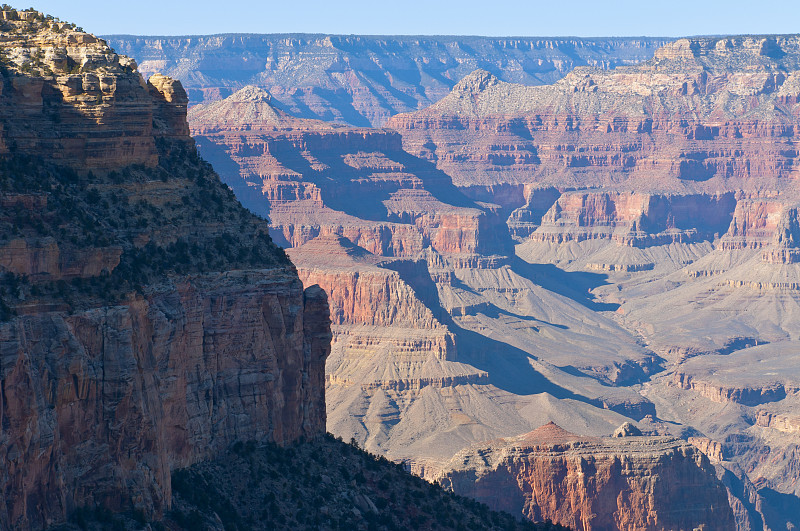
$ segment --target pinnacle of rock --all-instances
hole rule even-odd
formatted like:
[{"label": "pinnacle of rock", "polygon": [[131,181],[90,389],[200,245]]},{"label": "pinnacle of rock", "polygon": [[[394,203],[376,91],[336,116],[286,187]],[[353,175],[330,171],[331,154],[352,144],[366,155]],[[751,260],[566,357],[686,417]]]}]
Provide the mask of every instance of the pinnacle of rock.
[{"label": "pinnacle of rock", "polygon": [[620,438],[634,436],[642,436],[642,432],[635,426],[631,423],[626,421],[615,430],[612,437],[616,438]]},{"label": "pinnacle of rock", "polygon": [[264,89],[253,85],[247,85],[230,96],[230,101],[239,102],[247,102],[272,103],[272,97],[270,93]]},{"label": "pinnacle of rock", "polygon": [[482,69],[478,69],[465,76],[462,80],[457,83],[453,89],[453,93],[476,94],[482,92],[488,88],[499,83],[499,79],[489,72]]}]

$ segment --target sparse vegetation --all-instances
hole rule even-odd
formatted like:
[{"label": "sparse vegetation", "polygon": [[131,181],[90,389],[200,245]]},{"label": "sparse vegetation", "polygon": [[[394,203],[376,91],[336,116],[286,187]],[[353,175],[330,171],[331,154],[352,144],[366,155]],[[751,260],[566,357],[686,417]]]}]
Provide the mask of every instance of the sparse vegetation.
[{"label": "sparse vegetation", "polygon": [[[379,530],[435,529],[448,530],[527,530],[546,531],[567,529],[550,523],[534,523],[517,520],[509,514],[492,511],[484,504],[455,495],[406,472],[402,464],[396,464],[328,435],[323,438],[284,448],[274,444],[237,443],[219,459],[176,471],[172,475],[173,507],[162,520],[149,523],[151,529],[192,530],[219,529],[220,522],[225,531],[246,531],[290,529],[366,531]],[[61,529],[140,529],[147,523],[136,513],[114,514],[102,509],[81,508],[74,513],[71,524]]]},{"label": "sparse vegetation", "polygon": [[406,472],[403,466],[364,451],[354,444],[347,444],[329,434],[324,439],[282,448],[274,444],[236,443],[229,454],[214,462],[200,464],[173,474],[174,510],[166,516],[165,524],[177,523],[186,529],[203,529],[218,515],[226,531],[253,531],[265,529],[340,529],[352,530],[461,529],[467,530],[500,529],[556,530],[565,528],[547,523],[537,524],[515,520],[511,515],[492,511],[484,504],[455,495]]},{"label": "sparse vegetation", "polygon": [[[273,244],[268,235],[266,222],[257,218],[243,208],[206,162],[184,143],[164,140],[158,143],[160,162],[157,167],[131,166],[117,172],[80,174],[70,169],[19,156],[0,160],[0,197],[5,203],[0,219],[0,249],[15,240],[22,241],[30,248],[43,249],[56,243],[61,257],[78,257],[115,248],[120,255],[119,265],[94,275],[80,275],[54,280],[44,272],[30,277],[4,275],[0,281],[0,320],[8,320],[15,315],[15,306],[23,302],[59,303],[76,310],[118,302],[135,293],[144,293],[156,283],[166,281],[172,276],[238,269],[265,268],[289,263],[283,251]],[[166,198],[155,182],[169,190],[175,190],[173,198]]]}]

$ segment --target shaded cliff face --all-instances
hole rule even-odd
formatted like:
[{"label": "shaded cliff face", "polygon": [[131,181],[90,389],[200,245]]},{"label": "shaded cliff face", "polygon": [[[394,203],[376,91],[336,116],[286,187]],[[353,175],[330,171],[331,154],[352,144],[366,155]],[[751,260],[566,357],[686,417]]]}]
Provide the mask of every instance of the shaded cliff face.
[{"label": "shaded cliff face", "polygon": [[468,37],[295,35],[229,35],[182,37],[112,36],[108,40],[120,52],[136,59],[143,73],[162,72],[182,81],[193,103],[208,103],[227,97],[246,85],[256,85],[269,91],[287,109],[297,116],[342,122],[357,126],[382,126],[391,115],[423,108],[445,96],[457,81],[477,68],[487,69],[506,81],[534,85],[553,83],[577,66],[594,66],[604,68],[637,63],[651,58],[654,51],[668,40],[657,38],[612,38],[598,39],[521,37],[507,38]]},{"label": "shaded cliff face", "polygon": [[158,75],[145,84],[132,62],[113,53],[102,41],[34,12],[3,11],[0,27],[4,40],[0,115],[4,150],[0,156],[0,388],[0,461],[0,529],[43,528],[63,521],[79,507],[134,508],[149,516],[161,514],[171,503],[171,470],[217,456],[237,440],[262,440],[284,444],[325,433],[324,362],[331,346],[326,294],[315,286],[305,290],[284,253],[269,240],[267,223],[246,211],[195,151],[185,117],[186,95],[179,83]]},{"label": "shaded cliff face", "polygon": [[649,530],[672,529],[733,529],[735,525],[725,488],[717,478],[709,460],[693,446],[681,440],[667,437],[582,438],[569,433],[551,423],[525,435],[493,441],[487,445],[468,449],[455,455],[446,469],[437,476],[443,486],[486,503],[492,508],[505,510],[535,520],[548,519],[574,529],[589,530],[638,529]]}]

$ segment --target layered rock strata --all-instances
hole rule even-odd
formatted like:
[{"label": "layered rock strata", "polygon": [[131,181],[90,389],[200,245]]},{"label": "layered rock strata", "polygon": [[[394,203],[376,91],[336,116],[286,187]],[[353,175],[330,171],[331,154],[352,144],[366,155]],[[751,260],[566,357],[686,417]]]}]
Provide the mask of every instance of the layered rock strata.
[{"label": "layered rock strata", "polygon": [[631,436],[620,438],[588,438],[575,436],[551,423],[525,435],[503,439],[465,450],[455,455],[446,469],[437,476],[440,483],[458,493],[475,498],[493,507],[535,520],[548,519],[575,529],[591,530],[636,529],[734,529],[734,521],[725,490],[706,457],[691,445],[675,438]]},{"label": "layered rock strata", "polygon": [[[329,426],[333,432],[353,436],[368,449],[386,453],[396,459],[445,459],[464,444],[462,437],[474,441],[531,429],[541,413],[521,405],[544,399],[528,393],[584,393],[591,430],[605,431],[618,421],[612,410],[644,416],[649,406],[632,393],[606,389],[599,381],[636,380],[655,369],[653,356],[609,322],[579,310],[580,317],[566,317],[577,309],[557,296],[541,290],[508,264],[509,239],[499,206],[471,201],[451,185],[447,176],[401,150],[399,135],[381,130],[354,129],[295,118],[275,107],[271,97],[259,88],[247,87],[222,102],[191,108],[190,121],[203,153],[218,165],[225,179],[250,208],[271,218],[275,239],[287,246],[305,283],[318,283],[330,293],[334,340],[327,369]],[[617,347],[584,354],[575,344],[596,345],[576,329],[594,322]],[[520,337],[507,344],[474,339],[473,334],[489,325],[504,335],[511,331]],[[570,391],[548,385],[532,386],[538,370],[567,377]],[[521,348],[532,348],[547,362],[535,367],[519,354]],[[446,415],[441,419],[420,412],[438,407]],[[519,397],[508,391],[514,388],[531,389]],[[499,396],[501,414],[491,402]],[[448,440],[447,432],[463,434]],[[565,374],[573,368],[580,376]]]},{"label": "layered rock strata", "polygon": [[[739,476],[725,476],[738,526],[780,526],[781,496],[793,496],[793,436],[777,418],[790,418],[796,399],[796,370],[779,360],[796,347],[799,280],[796,163],[798,40],[788,37],[684,39],[666,46],[645,64],[612,70],[578,69],[552,86],[529,87],[503,82],[483,70],[465,77],[446,98],[426,110],[394,116],[389,123],[403,138],[383,130],[350,129],[292,118],[266,93],[250,87],[226,101],[192,109],[193,129],[202,135],[199,146],[230,176],[228,182],[251,208],[274,220],[276,238],[297,256],[305,280],[342,288],[334,297],[335,344],[328,370],[330,429],[392,458],[407,460],[416,472],[441,470],[454,452],[479,441],[512,436],[553,420],[576,433],[603,436],[628,419],[646,431],[692,439]],[[347,265],[314,254],[336,255],[353,243],[360,248]],[[453,335],[455,348],[433,341]],[[739,374],[732,376],[717,359],[731,363]],[[408,327],[406,319],[413,314],[421,326]],[[464,375],[481,375],[477,380],[457,380]]]},{"label": "layered rock strata", "polygon": [[355,126],[382,126],[390,115],[421,109],[445,96],[457,81],[478,67],[487,68],[506,81],[536,85],[552,83],[577,66],[588,65],[606,68],[647,60],[667,40],[656,38],[613,38],[597,39],[525,37],[503,38],[448,36],[351,36],[294,34],[290,35],[230,35],[174,37],[112,36],[107,39],[119,51],[138,60],[143,73],[162,72],[182,81],[194,103],[210,103],[229,96],[246,85],[256,85],[272,93],[280,105],[298,116],[348,123]]},{"label": "layered rock strata", "polygon": [[[394,116],[387,124],[402,133],[407,151],[432,161],[472,195],[491,201],[495,190],[510,186],[519,194],[498,196],[506,207],[519,209],[509,218],[509,226],[520,240],[530,236],[542,241],[568,241],[585,238],[613,238],[625,245],[658,245],[672,241],[712,240],[725,234],[724,248],[761,246],[753,238],[778,238],[776,211],[796,208],[797,194],[792,181],[797,172],[798,73],[798,38],[790,36],[775,38],[682,39],[659,50],[650,62],[608,71],[579,68],[552,86],[530,87],[505,83],[485,71],[477,71],[460,81],[449,95],[426,110]],[[792,263],[797,253],[794,244],[784,239],[778,248],[764,251],[763,260],[770,263]]]},{"label": "layered rock strata", "polygon": [[402,151],[400,136],[390,131],[339,127],[322,122],[295,118],[272,106],[270,94],[254,87],[246,87],[222,102],[192,108],[190,115],[192,130],[200,139],[201,150],[223,173],[246,206],[270,218],[274,237],[283,245],[297,247],[320,235],[339,235],[378,255],[412,257],[429,245],[440,253],[455,254],[489,253],[504,250],[503,225],[494,212],[482,209],[453,189],[447,176]]},{"label": "layered rock strata", "polygon": [[245,274],[213,274],[184,279],[165,292],[135,298],[115,307],[101,307],[69,315],[59,312],[37,313],[0,325],[3,348],[2,410],[5,464],[0,479],[3,489],[3,520],[10,529],[19,526],[39,528],[58,522],[74,509],[82,506],[126,509],[133,497],[135,507],[149,514],[159,514],[169,506],[171,495],[170,471],[219,454],[237,440],[275,441],[282,444],[325,432],[323,384],[327,314],[323,292],[308,290],[304,302],[301,283],[287,271],[274,270]]},{"label": "layered rock strata", "polygon": [[61,523],[79,510],[136,510],[153,519],[171,506],[171,471],[223,454],[236,441],[254,440],[284,444],[325,434],[324,365],[330,350],[330,323],[326,294],[314,285],[305,289],[284,253],[269,240],[267,223],[244,210],[206,162],[197,157],[185,117],[186,96],[179,82],[155,75],[147,85],[131,60],[115,54],[103,41],[37,12],[5,10],[0,21],[4,65],[0,114],[3,147],[0,159],[0,425],[0,529],[42,529]]},{"label": "layered rock strata", "polygon": [[162,76],[155,76],[152,82],[145,82],[132,59],[116,54],[103,40],[36,12],[7,10],[0,21],[3,44],[2,64],[5,70],[0,107],[4,127],[0,139],[0,153],[15,153],[36,156],[47,152],[52,160],[77,169],[110,170],[132,164],[142,164],[152,167],[157,163],[156,139],[163,135],[186,139],[188,135],[185,119],[187,97],[180,83]]}]

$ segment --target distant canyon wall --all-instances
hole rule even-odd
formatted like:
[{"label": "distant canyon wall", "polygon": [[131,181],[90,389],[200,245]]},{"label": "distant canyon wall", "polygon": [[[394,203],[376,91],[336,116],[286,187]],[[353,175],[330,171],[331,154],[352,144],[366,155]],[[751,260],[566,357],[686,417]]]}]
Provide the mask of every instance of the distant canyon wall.
[{"label": "distant canyon wall", "polygon": [[630,38],[463,37],[445,36],[356,36],[300,34],[272,35],[251,34],[179,37],[111,36],[107,39],[118,51],[136,59],[143,74],[160,72],[180,80],[186,88],[192,103],[209,103],[226,97],[246,85],[255,85],[268,90],[285,109],[300,117],[336,121],[357,126],[382,126],[391,115],[423,108],[439,100],[463,77],[477,68],[485,68],[505,81],[534,85],[554,83],[578,65],[605,68],[634,64],[651,58],[656,49],[670,39],[644,37]]}]

